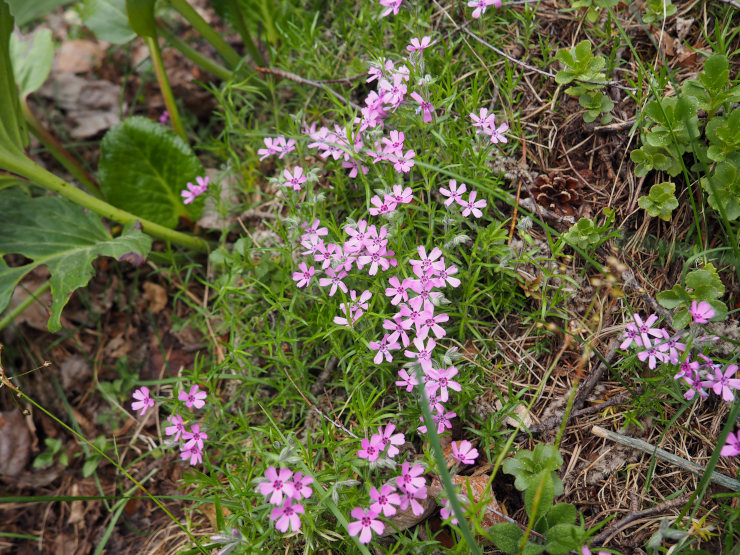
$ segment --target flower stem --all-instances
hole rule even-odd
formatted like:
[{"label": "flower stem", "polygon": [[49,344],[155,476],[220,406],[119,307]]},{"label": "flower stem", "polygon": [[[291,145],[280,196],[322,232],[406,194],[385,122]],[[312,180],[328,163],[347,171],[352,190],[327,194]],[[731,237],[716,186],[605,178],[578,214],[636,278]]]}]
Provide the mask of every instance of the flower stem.
[{"label": "flower stem", "polygon": [[187,142],[187,136],[181,120],[174,96],[167,77],[158,43],[156,37],[142,37],[146,42],[155,71],[162,95],[172,123],[173,129],[181,138]]},{"label": "flower stem", "polygon": [[41,187],[54,192],[105,218],[124,224],[134,221],[140,222],[145,232],[156,238],[167,241],[198,251],[207,251],[211,248],[206,240],[173,230],[119,209],[78,189],[27,159],[21,159],[0,153],[0,167],[30,180]]},{"label": "flower stem", "polygon": [[5,316],[0,321],[0,330],[4,329],[7,326],[17,317],[22,313],[45,292],[50,288],[50,281],[47,281],[39,287]]},{"label": "flower stem", "polygon": [[159,20],[156,21],[158,31],[162,34],[169,44],[180,52],[197,65],[217,77],[223,80],[227,80],[232,77],[232,72],[223,66],[200,53],[178,37],[163,23]]}]

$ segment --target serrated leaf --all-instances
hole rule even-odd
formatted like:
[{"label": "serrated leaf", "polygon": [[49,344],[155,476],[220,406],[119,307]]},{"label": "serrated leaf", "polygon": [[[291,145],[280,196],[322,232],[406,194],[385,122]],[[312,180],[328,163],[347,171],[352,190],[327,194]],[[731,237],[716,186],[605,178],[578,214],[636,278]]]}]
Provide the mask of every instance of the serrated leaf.
[{"label": "serrated leaf", "polygon": [[146,118],[135,116],[113,127],[104,137],[101,146],[101,156],[99,167],[100,186],[110,203],[117,207],[170,228],[175,228],[180,217],[186,217],[195,222],[201,216],[204,200],[202,195],[191,204],[184,206],[181,194],[188,182],[195,183],[198,176],[203,176],[205,172],[199,160],[185,141],[164,126]]},{"label": "serrated leaf", "polygon": [[95,273],[91,263],[100,256],[110,256],[119,260],[125,257],[132,257],[142,262],[150,250],[152,239],[134,227],[133,223],[126,226],[120,237],[114,238],[103,224],[99,216],[86,211],[66,199],[51,197],[32,198],[6,191],[0,204],[0,256],[7,254],[20,254],[33,261],[17,268],[9,268],[3,260],[0,264],[0,312],[7,306],[15,286],[26,273],[41,265],[46,265],[51,274],[50,282],[52,295],[51,314],[48,326],[50,331],[55,332],[61,329],[60,316],[71,295],[77,288],[85,286]]},{"label": "serrated leaf", "polygon": [[519,546],[524,536],[523,531],[517,525],[507,522],[497,524],[489,529],[489,534],[496,547],[502,551],[509,554],[518,554]]},{"label": "serrated leaf", "polygon": [[114,44],[124,44],[134,39],[136,35],[129,24],[125,0],[84,0],[84,6],[81,14],[84,24],[95,33],[97,38]]},{"label": "serrated leaf", "polygon": [[26,99],[28,95],[38,90],[46,80],[51,70],[54,54],[51,29],[45,28],[37,28],[33,33],[22,39],[16,32],[10,36],[10,56],[12,61],[15,79],[22,99]]}]

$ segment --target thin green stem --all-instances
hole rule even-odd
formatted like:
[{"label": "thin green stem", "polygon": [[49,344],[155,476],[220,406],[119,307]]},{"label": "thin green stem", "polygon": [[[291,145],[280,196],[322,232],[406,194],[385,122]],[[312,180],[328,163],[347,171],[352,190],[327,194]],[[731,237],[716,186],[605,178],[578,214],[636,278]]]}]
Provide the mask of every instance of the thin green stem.
[{"label": "thin green stem", "polygon": [[224,59],[229,67],[233,70],[241,63],[241,57],[197,12],[186,0],[169,0],[174,9],[188,21],[200,34],[204,38],[209,42]]},{"label": "thin green stem", "polygon": [[174,96],[165,70],[158,43],[156,37],[143,37],[149,50],[154,69],[166,107],[169,113],[170,119],[174,130],[183,140],[187,141],[187,136],[181,120]]},{"label": "thin green stem", "polygon": [[21,100],[21,108],[25,120],[31,131],[47,149],[54,158],[58,161],[94,196],[99,199],[103,198],[98,182],[79,162],[41,123],[31,110],[26,102]]},{"label": "thin green stem", "polygon": [[0,330],[4,329],[7,326],[24,311],[45,292],[50,288],[50,281],[47,281],[39,287],[5,316],[0,321]]},{"label": "thin green stem", "polygon": [[79,205],[92,211],[101,216],[123,224],[135,221],[141,222],[144,231],[156,238],[167,241],[198,251],[208,251],[210,247],[206,240],[179,232],[149,221],[119,209],[80,190],[65,182],[58,177],[25,158],[21,159],[0,154],[0,167],[30,180],[36,184],[48,190],[55,192]]},{"label": "thin green stem", "polygon": [[240,0],[226,0],[231,3],[232,13],[234,13],[236,17],[234,17],[232,23],[237,31],[240,35],[246,47],[253,59],[255,63],[262,67],[266,66],[266,62],[261,53],[252,40],[251,35],[248,29]]},{"label": "thin green stem", "polygon": [[543,477],[539,484],[534,497],[532,505],[531,517],[529,519],[528,525],[519,547],[518,555],[522,555],[526,546],[533,527],[534,526],[540,503],[546,480],[549,476],[545,473],[543,473]]},{"label": "thin green stem", "polygon": [[223,66],[200,53],[178,37],[161,21],[157,20],[157,27],[169,44],[180,52],[197,65],[215,76],[223,80],[230,79],[233,73]]}]

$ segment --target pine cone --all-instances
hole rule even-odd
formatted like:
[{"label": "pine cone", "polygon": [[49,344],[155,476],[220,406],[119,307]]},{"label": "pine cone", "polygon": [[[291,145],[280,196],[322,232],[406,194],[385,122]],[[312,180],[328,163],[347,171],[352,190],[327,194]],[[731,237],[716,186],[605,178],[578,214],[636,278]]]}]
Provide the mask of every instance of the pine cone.
[{"label": "pine cone", "polygon": [[548,175],[544,174],[539,175],[535,180],[536,186],[531,189],[532,194],[537,203],[551,211],[565,215],[573,216],[576,212],[575,206],[579,206],[582,201],[580,187],[578,181],[574,178],[553,172]]}]

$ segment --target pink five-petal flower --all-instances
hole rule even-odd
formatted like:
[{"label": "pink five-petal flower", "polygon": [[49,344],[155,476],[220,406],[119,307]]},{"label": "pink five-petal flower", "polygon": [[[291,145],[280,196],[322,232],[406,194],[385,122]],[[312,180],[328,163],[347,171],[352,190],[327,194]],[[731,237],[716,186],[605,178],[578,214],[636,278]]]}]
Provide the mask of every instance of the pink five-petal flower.
[{"label": "pink five-petal flower", "polygon": [[300,263],[299,266],[300,271],[294,272],[293,274],[293,278],[298,288],[301,288],[309,285],[312,278],[315,272],[314,266],[307,267],[306,263]]},{"label": "pink five-petal flower", "polygon": [[369,209],[370,214],[374,216],[382,215],[387,214],[396,210],[397,205],[390,197],[386,196],[382,201],[379,196],[376,195],[371,198],[370,202],[374,206]]},{"label": "pink five-petal flower", "polygon": [[668,362],[668,357],[661,351],[665,350],[663,346],[652,346],[649,341],[645,344],[646,350],[637,353],[639,361],[644,361],[648,360],[648,365],[650,369],[655,369],[657,365],[657,361],[664,362]]},{"label": "pink five-petal flower", "polygon": [[697,303],[698,302],[693,300],[689,311],[694,320],[695,323],[702,324],[706,323],[715,316],[716,312],[709,303],[704,301]]},{"label": "pink five-petal flower", "polygon": [[303,168],[299,166],[296,166],[292,174],[285,168],[283,175],[286,181],[284,186],[291,187],[296,191],[301,190],[301,185],[307,181],[307,177],[303,173]]},{"label": "pink five-petal flower", "polygon": [[403,185],[393,185],[393,193],[390,195],[386,195],[386,197],[391,197],[397,204],[401,204],[410,203],[413,201],[413,192],[411,187],[403,187]]},{"label": "pink five-petal flower", "polygon": [[174,441],[178,441],[180,437],[184,432],[184,426],[182,417],[178,415],[170,415],[167,419],[172,425],[165,428],[165,432],[167,436],[175,435]]},{"label": "pink five-petal flower", "polygon": [[[581,555],[592,555],[592,553],[588,546],[583,545],[581,552]],[[604,551],[599,551],[597,555],[610,555],[608,552]]]},{"label": "pink five-petal flower", "polygon": [[160,124],[165,125],[166,125],[169,119],[169,114],[168,110],[164,110],[159,119]]},{"label": "pink five-petal flower", "polygon": [[699,361],[690,361],[687,357],[687,360],[681,363],[678,372],[674,376],[673,380],[677,380],[684,377],[689,377],[694,375],[700,366]]},{"label": "pink five-petal flower", "polygon": [[390,137],[383,137],[382,141],[385,145],[384,152],[388,154],[394,154],[403,155],[403,150],[405,137],[403,132],[394,130],[390,132]]},{"label": "pink five-petal flower", "polygon": [[379,435],[384,446],[387,447],[387,453],[390,458],[394,457],[400,452],[396,445],[403,445],[405,442],[405,436],[401,433],[393,434],[396,427],[394,424],[388,424],[385,428],[379,427]]},{"label": "pink five-petal flower", "polygon": [[389,269],[391,262],[386,257],[387,253],[385,249],[378,250],[379,251],[358,257],[357,261],[358,267],[360,269],[366,265],[371,265],[368,274],[372,276],[376,275],[379,267],[383,272]]},{"label": "pink five-petal flower", "polygon": [[407,392],[411,392],[415,386],[419,383],[413,371],[410,374],[407,370],[403,369],[399,371],[399,376],[401,380],[395,382],[396,385],[400,387],[405,387]]},{"label": "pink five-petal flower", "polygon": [[444,267],[444,263],[436,260],[442,255],[442,251],[436,247],[427,256],[426,251],[424,246],[418,246],[417,251],[421,260],[410,259],[410,264],[413,266],[421,266],[424,271],[431,269],[433,269],[436,275],[438,270]]},{"label": "pink five-petal flower", "polygon": [[317,237],[312,239],[306,239],[301,241],[301,245],[308,250],[301,253],[303,256],[315,255],[319,247],[319,245],[323,246],[324,244],[323,240]]},{"label": "pink five-petal flower", "polygon": [[333,259],[333,254],[338,247],[337,245],[331,244],[326,245],[322,242],[317,245],[315,253],[315,261],[322,263],[322,269],[326,270],[330,266]]},{"label": "pink five-petal flower", "polygon": [[400,497],[395,491],[395,487],[386,484],[381,487],[379,492],[374,486],[370,492],[370,498],[376,502],[370,505],[370,510],[378,514],[382,514],[387,517],[395,515],[397,511],[394,505],[400,505]]},{"label": "pink five-petal flower", "polygon": [[683,376],[682,378],[689,385],[690,389],[683,395],[686,400],[692,400],[697,393],[701,399],[705,399],[709,396],[703,388],[702,375],[697,371]]},{"label": "pink five-petal flower", "polygon": [[487,204],[485,199],[475,201],[476,195],[477,197],[477,192],[473,190],[469,194],[468,201],[463,201],[461,200],[457,202],[463,207],[462,215],[466,217],[472,212],[475,218],[482,218],[482,213],[480,208],[484,208]]},{"label": "pink five-petal flower", "polygon": [[449,398],[448,388],[458,392],[461,392],[461,385],[457,382],[452,380],[453,377],[457,375],[458,371],[454,365],[446,369],[431,369],[426,373],[431,379],[427,384],[426,390],[435,393],[439,390],[439,397],[442,402],[447,402]]},{"label": "pink five-petal flower", "polygon": [[385,296],[392,297],[391,304],[394,306],[398,305],[403,299],[404,302],[408,301],[408,290],[411,284],[411,280],[405,279],[401,283],[397,277],[393,277],[388,280],[391,287],[385,289]]},{"label": "pink five-petal flower", "polygon": [[418,352],[407,350],[403,351],[405,355],[410,358],[416,358],[424,371],[428,371],[432,369],[432,350],[436,347],[436,343],[433,338],[429,338],[426,346],[424,345],[424,341],[418,337],[414,339],[414,346],[417,348]]},{"label": "pink five-petal flower", "polygon": [[411,44],[406,47],[406,50],[410,52],[422,51],[432,45],[431,41],[431,37],[425,35],[420,42],[419,38],[411,38]]},{"label": "pink five-petal flower", "polygon": [[205,405],[205,400],[208,394],[204,391],[199,391],[199,386],[195,384],[190,387],[189,392],[181,391],[178,394],[178,400],[185,401],[188,408],[195,406],[195,408],[200,409]]},{"label": "pink five-petal flower", "polygon": [[325,227],[321,228],[320,225],[320,220],[315,219],[313,223],[309,225],[308,222],[304,222],[301,226],[305,231],[305,232],[301,237],[302,240],[306,239],[310,240],[317,239],[322,236],[328,236],[328,228]]},{"label": "pink five-petal flower", "polygon": [[345,230],[350,237],[350,239],[344,243],[345,251],[349,253],[356,253],[361,251],[365,246],[371,234],[368,231],[367,221],[363,220],[359,220],[356,227],[346,227]]},{"label": "pink five-petal flower", "polygon": [[495,121],[495,114],[491,113],[489,116],[487,108],[480,108],[480,116],[473,113],[469,114],[473,122],[473,127],[477,127],[476,134],[484,132],[492,127]]},{"label": "pink five-petal flower", "polygon": [[282,468],[278,472],[274,466],[269,466],[265,473],[267,481],[259,484],[258,488],[261,494],[265,496],[270,496],[269,503],[275,505],[281,505],[283,500],[283,495],[290,497],[294,497],[295,491],[293,483],[290,481],[293,473],[290,469]]},{"label": "pink five-petal flower", "polygon": [[729,365],[723,375],[721,368],[716,368],[714,377],[710,374],[707,380],[700,382],[703,387],[711,387],[715,394],[722,396],[723,400],[729,402],[734,400],[734,395],[733,390],[740,388],[740,379],[732,378],[738,371],[738,365]]},{"label": "pink five-petal flower", "polygon": [[278,152],[280,152],[279,159],[281,159],[291,151],[295,150],[295,140],[291,138],[286,141],[285,136],[280,136],[277,138]]},{"label": "pink five-petal flower", "polygon": [[400,497],[400,510],[405,511],[410,505],[415,516],[419,516],[423,514],[425,508],[417,501],[427,499],[427,490],[426,486],[423,486],[414,490],[410,491],[400,487],[401,492]]},{"label": "pink five-petal flower", "polygon": [[727,457],[732,457],[736,456],[740,454],[740,431],[736,433],[731,432],[728,436],[725,445],[722,447],[720,455]]},{"label": "pink five-petal flower", "polygon": [[[444,521],[449,518],[454,515],[450,500],[445,497],[442,501],[443,506],[440,511],[440,515]],[[469,500],[465,497],[460,498],[462,504],[469,504]],[[459,520],[455,517],[451,519],[451,523],[457,525]],[[467,508],[462,506],[464,512]]]},{"label": "pink five-petal flower", "polygon": [[310,498],[312,494],[312,489],[310,486],[314,481],[311,476],[305,476],[300,472],[296,472],[293,477],[293,483],[294,491],[293,495],[294,499],[299,500],[302,498]]},{"label": "pink five-petal flower", "polygon": [[394,316],[392,320],[385,320],[383,323],[383,328],[392,332],[389,337],[389,341],[396,341],[400,336],[403,347],[408,347],[410,344],[410,338],[406,332],[413,327],[414,323],[412,319],[404,320],[402,314],[399,313]]},{"label": "pink five-petal flower", "polygon": [[142,408],[140,415],[144,415],[147,409],[154,406],[155,402],[150,396],[149,389],[144,386],[137,390],[133,394],[134,399],[137,399],[137,401],[133,402],[131,406],[133,411],[137,411]]},{"label": "pink five-petal flower", "polygon": [[462,196],[467,190],[467,186],[463,183],[458,188],[456,180],[452,179],[449,183],[449,190],[445,188],[440,188],[439,191],[441,195],[448,197],[448,199],[444,202],[445,206],[450,206],[453,202],[460,203],[462,202]]},{"label": "pink five-petal flower", "polygon": [[273,140],[273,138],[268,137],[263,140],[266,148],[260,149],[256,153],[261,156],[260,161],[278,152],[279,150],[279,146],[277,140]]},{"label": "pink five-petal flower", "polygon": [[196,424],[191,426],[191,432],[183,432],[183,440],[188,440],[184,447],[186,449],[191,449],[195,446],[198,446],[202,451],[204,448],[204,440],[208,439],[208,435],[204,432],[200,432],[200,425]]},{"label": "pink five-petal flower", "polygon": [[383,522],[377,519],[378,514],[371,510],[364,511],[360,507],[356,507],[351,511],[350,515],[357,520],[349,523],[348,528],[350,536],[357,536],[359,533],[359,539],[361,543],[366,544],[371,541],[373,531],[377,534],[382,534],[385,528]]},{"label": "pink five-petal flower", "polygon": [[643,346],[640,332],[638,327],[635,323],[631,322],[626,325],[625,333],[621,338],[625,340],[620,344],[620,349],[626,349],[634,342],[637,346]]},{"label": "pink five-petal flower", "polygon": [[387,7],[388,9],[384,11],[381,15],[381,17],[385,17],[392,13],[395,15],[397,15],[403,0],[380,0],[380,4]]},{"label": "pink five-petal flower", "polygon": [[415,491],[420,488],[426,486],[424,475],[424,468],[420,465],[416,465],[410,468],[410,463],[404,462],[402,465],[401,475],[397,476],[397,485],[406,491]]},{"label": "pink five-petal flower", "polygon": [[434,106],[429,102],[425,100],[418,93],[414,92],[410,95],[420,106],[417,110],[417,113],[422,110],[424,122],[428,123],[432,122],[432,115],[434,111]]},{"label": "pink five-petal flower", "polygon": [[[186,204],[190,204],[200,195],[205,192],[207,185],[206,181],[206,188],[198,185],[193,185],[190,181],[187,184],[187,190],[182,190],[180,195],[184,198],[183,203]],[[196,179],[203,180],[200,177]]]},{"label": "pink five-petal flower", "polygon": [[[433,420],[437,425],[437,433],[441,434],[447,429],[451,429],[452,425],[450,420],[458,415],[455,412],[451,411],[445,413],[444,407],[441,404],[436,406],[437,414],[433,416]],[[424,433],[426,433],[426,428],[424,425],[424,429],[421,427],[417,428]],[[423,422],[423,415],[421,418]]]},{"label": "pink five-petal flower", "polygon": [[278,519],[274,527],[281,532],[286,533],[290,527],[292,533],[300,529],[301,525],[299,514],[304,514],[304,508],[302,504],[293,505],[292,499],[287,497],[284,504],[280,507],[276,507],[271,511],[270,520]]},{"label": "pink five-petal flower", "polygon": [[358,458],[367,459],[371,462],[377,459],[382,451],[384,446],[380,437],[378,434],[373,434],[370,440],[363,438],[361,442],[361,448],[358,452]]},{"label": "pink five-petal flower", "polygon": [[453,287],[458,287],[462,281],[452,276],[458,272],[457,266],[453,265],[445,267],[444,259],[440,259],[440,267],[437,267],[437,280],[435,286],[439,288],[446,286],[448,284]]},{"label": "pink five-petal flower", "polygon": [[681,343],[678,341],[679,335],[671,337],[665,329],[660,329],[663,336],[663,341],[661,345],[668,353],[668,359],[671,364],[678,364],[680,356],[678,351],[685,352],[686,348],[686,344]]},{"label": "pink five-petal flower", "polygon": [[404,83],[404,77],[398,74],[394,74],[392,83],[387,79],[382,79],[378,87],[383,91],[383,102],[390,104],[395,108],[403,101],[403,98],[407,91],[407,87]]},{"label": "pink five-petal flower", "polygon": [[190,459],[190,465],[193,466],[202,463],[202,459],[203,451],[199,446],[195,445],[188,449],[183,446],[181,449],[181,459],[184,460]]},{"label": "pink five-petal flower", "polygon": [[329,277],[319,279],[319,285],[323,287],[331,285],[329,296],[333,296],[336,292],[337,288],[341,289],[346,294],[349,290],[342,280],[347,276],[347,272],[343,271],[338,273],[331,268],[327,268],[326,273]]},{"label": "pink five-petal flower", "polygon": [[452,442],[452,453],[454,458],[455,458],[463,464],[474,464],[476,459],[479,455],[478,451],[472,445],[469,441],[465,440],[461,442]]},{"label": "pink five-petal flower", "polygon": [[633,317],[642,340],[642,346],[649,348],[651,344],[650,336],[661,338],[662,336],[660,329],[653,329],[652,326],[658,321],[658,316],[654,315],[650,315],[644,323],[639,314],[634,314]]},{"label": "pink five-petal flower", "polygon": [[346,248],[337,245],[336,251],[332,255],[338,270],[342,269],[348,272],[351,270],[353,262],[357,259],[349,253]]},{"label": "pink five-petal flower", "polygon": [[399,172],[405,173],[409,172],[414,165],[413,159],[417,154],[412,150],[408,150],[403,157],[390,157],[394,162],[394,168]]},{"label": "pink five-petal flower", "polygon": [[420,296],[410,299],[408,305],[401,304],[399,314],[404,317],[412,321],[416,326],[418,331],[421,316],[424,311],[423,304],[425,300]]},{"label": "pink five-petal flower", "polygon": [[507,143],[508,141],[504,134],[509,128],[508,124],[504,123],[497,128],[491,127],[487,132],[490,136],[491,143]]},{"label": "pink five-petal flower", "polygon": [[429,332],[433,332],[436,338],[440,338],[446,335],[446,331],[438,324],[449,321],[449,316],[446,314],[439,314],[435,316],[433,313],[425,310],[421,314],[419,318],[420,325],[417,328],[419,338],[424,339],[428,336]]},{"label": "pink five-petal flower", "polygon": [[400,348],[400,344],[388,341],[390,334],[385,334],[385,335],[380,342],[372,341],[368,343],[370,349],[378,351],[377,352],[374,358],[374,364],[381,364],[385,356],[386,362],[391,362],[393,358],[390,352],[392,350],[396,350]]}]

